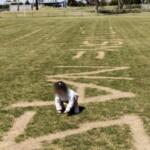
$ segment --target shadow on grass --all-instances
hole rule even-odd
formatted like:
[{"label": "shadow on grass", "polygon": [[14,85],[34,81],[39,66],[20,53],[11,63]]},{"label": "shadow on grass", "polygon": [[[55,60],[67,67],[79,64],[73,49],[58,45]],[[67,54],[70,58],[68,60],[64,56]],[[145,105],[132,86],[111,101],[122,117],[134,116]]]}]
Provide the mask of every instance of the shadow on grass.
[{"label": "shadow on grass", "polygon": [[79,113],[77,114],[73,112],[75,111],[71,111],[69,114],[68,112],[68,116],[78,115],[79,114],[83,112],[85,108],[86,107],[80,106],[79,107]]}]

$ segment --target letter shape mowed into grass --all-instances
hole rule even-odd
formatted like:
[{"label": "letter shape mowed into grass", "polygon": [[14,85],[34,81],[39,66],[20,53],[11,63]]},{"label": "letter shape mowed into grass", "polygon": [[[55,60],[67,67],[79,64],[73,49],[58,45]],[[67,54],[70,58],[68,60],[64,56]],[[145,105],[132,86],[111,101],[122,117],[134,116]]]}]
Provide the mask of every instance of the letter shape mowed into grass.
[{"label": "letter shape mowed into grass", "polygon": [[20,143],[16,143],[15,141],[15,137],[23,132],[26,126],[26,125],[34,115],[36,113],[32,111],[27,111],[29,112],[26,112],[21,116],[15,120],[14,124],[10,131],[3,137],[3,142],[0,143],[0,149],[5,150],[31,150],[38,149],[42,147],[42,143],[45,142],[45,141],[50,143],[51,142],[56,139],[61,139],[66,137],[72,135],[80,134],[92,129],[97,128],[110,127],[108,126],[118,125],[120,126],[125,124],[129,126],[133,137],[133,145],[135,149],[140,150],[149,150],[150,146],[149,139],[148,135],[145,133],[142,120],[137,116],[135,115],[126,115],[115,120],[100,121],[90,122],[84,123],[79,125],[79,128],[75,129],[68,129],[67,131],[63,131],[55,133],[50,134],[43,136],[35,138],[30,138]]},{"label": "letter shape mowed into grass", "polygon": [[[32,111],[27,111],[21,116],[15,120],[12,128],[4,135],[3,140],[0,144],[0,148],[2,149],[13,150],[19,149],[30,150],[34,149],[39,148],[42,146],[42,142],[44,141],[51,142],[56,139],[61,139],[66,137],[67,136],[85,132],[94,128],[109,127],[107,126],[117,125],[121,125],[125,124],[129,125],[130,128],[132,133],[133,139],[133,143],[134,147],[138,150],[148,150],[149,146],[149,142],[148,137],[145,132],[144,129],[142,120],[137,116],[135,115],[126,115],[120,118],[120,119],[104,121],[88,122],[81,124],[80,124],[78,129],[68,129],[67,131],[63,131],[35,138],[30,138],[20,143],[16,143],[15,140],[16,137],[23,133],[25,129],[30,121],[34,116],[36,112]],[[54,82],[58,80],[58,79],[62,79],[67,83],[76,87],[80,96],[81,102],[80,100],[81,103],[98,102],[109,101],[118,99],[123,98],[128,98],[135,97],[134,93],[128,92],[123,92],[119,90],[113,89],[109,87],[100,86],[92,83],[84,83],[71,81],[71,79],[85,78],[90,79],[100,79],[129,80],[133,80],[132,78],[126,77],[122,77],[100,76],[95,76],[93,75],[108,72],[124,70],[129,69],[129,67],[96,67],[98,68],[94,71],[75,73],[64,74],[60,76],[58,75],[53,75],[47,76],[47,80],[50,82]],[[8,108],[22,107],[45,106],[49,105],[53,105],[53,102],[48,102],[37,101],[33,102],[29,102],[13,104],[13,105]],[[108,94],[93,97],[87,98],[85,96],[85,89],[88,88],[88,87],[106,91]],[[67,68],[72,66],[56,66],[59,67],[65,67]],[[74,68],[78,67],[82,67],[80,66],[74,66]],[[90,68],[90,66],[86,66],[86,67]],[[95,67],[91,65],[91,68]]]},{"label": "letter shape mowed into grass", "polygon": [[[116,33],[113,29],[111,25],[109,29],[110,31],[111,32],[107,35],[109,35],[111,40],[109,42],[108,40],[104,41],[103,42],[99,44],[100,43],[95,43],[95,41],[101,42],[99,41],[97,36],[87,37],[86,38],[82,43],[80,46],[82,48],[72,49],[73,51],[77,51],[76,55],[71,58],[74,59],[80,59],[82,56],[90,51],[96,51],[97,54],[95,58],[98,59],[104,59],[105,55],[106,52],[109,51],[116,51],[122,46],[123,42],[123,40],[119,38],[118,38]],[[106,38],[104,37],[103,37],[104,39]]]}]

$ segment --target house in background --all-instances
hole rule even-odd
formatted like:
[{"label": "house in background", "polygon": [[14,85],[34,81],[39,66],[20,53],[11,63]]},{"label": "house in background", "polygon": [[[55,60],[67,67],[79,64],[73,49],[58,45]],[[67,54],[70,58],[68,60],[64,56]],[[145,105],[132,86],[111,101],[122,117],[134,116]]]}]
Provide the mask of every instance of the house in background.
[{"label": "house in background", "polygon": [[[28,1],[30,3],[35,3],[35,0],[0,0],[0,4],[6,4],[19,3],[17,2],[22,3],[26,3]],[[66,0],[38,0],[38,1],[40,4],[45,3],[55,3],[64,2],[65,1],[66,3]]]},{"label": "house in background", "polygon": [[[0,11],[9,11],[14,12],[21,11],[25,12],[26,11],[32,11],[35,7],[34,8],[35,2],[35,0],[0,0],[0,6],[1,4]],[[39,8],[43,6],[43,5],[47,6],[60,7],[66,7],[67,5],[67,1],[65,0],[38,0],[39,2]],[[7,9],[6,7],[7,5]]]},{"label": "house in background", "polygon": [[43,3],[45,6],[49,6],[60,7],[66,7],[67,5],[67,0],[44,0]]}]

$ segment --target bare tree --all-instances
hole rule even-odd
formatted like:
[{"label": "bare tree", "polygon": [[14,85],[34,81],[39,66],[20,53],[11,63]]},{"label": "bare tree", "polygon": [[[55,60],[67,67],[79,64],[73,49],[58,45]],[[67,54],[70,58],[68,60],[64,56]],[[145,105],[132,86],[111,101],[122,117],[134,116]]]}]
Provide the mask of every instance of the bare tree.
[{"label": "bare tree", "polygon": [[35,4],[36,10],[39,10],[38,1],[39,0],[35,0]]},{"label": "bare tree", "polygon": [[86,0],[86,4],[89,5],[90,4],[89,0]]},{"label": "bare tree", "polygon": [[98,14],[99,10],[99,0],[96,0],[96,11]]},{"label": "bare tree", "polygon": [[118,7],[119,9],[123,9],[124,2],[122,1],[124,0],[118,0]]}]

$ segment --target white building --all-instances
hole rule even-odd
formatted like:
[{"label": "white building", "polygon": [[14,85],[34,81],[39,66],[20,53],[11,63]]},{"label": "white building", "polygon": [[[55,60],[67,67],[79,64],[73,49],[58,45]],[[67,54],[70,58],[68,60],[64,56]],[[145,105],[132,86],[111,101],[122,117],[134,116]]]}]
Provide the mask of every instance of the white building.
[{"label": "white building", "polygon": [[[0,0],[0,4],[11,3],[17,3],[19,1],[21,3],[25,3],[27,0]],[[32,3],[36,1],[35,0],[28,0],[31,4]]]},{"label": "white building", "polygon": [[[0,4],[11,3],[17,3],[19,1],[21,3],[25,3],[27,0],[0,0]],[[53,2],[61,2],[65,0],[39,0],[39,2],[48,2],[46,3]],[[34,3],[36,1],[34,0],[28,0],[29,2],[30,3]]]}]

